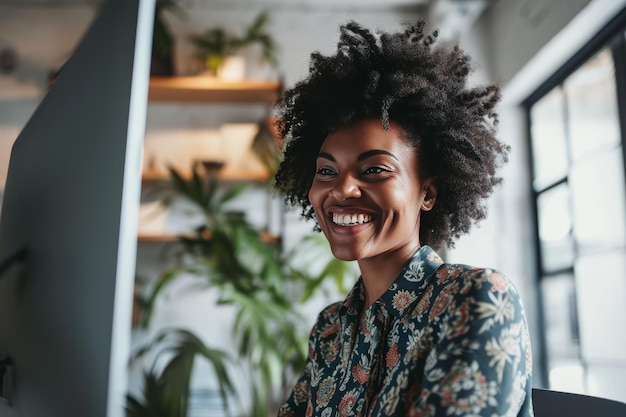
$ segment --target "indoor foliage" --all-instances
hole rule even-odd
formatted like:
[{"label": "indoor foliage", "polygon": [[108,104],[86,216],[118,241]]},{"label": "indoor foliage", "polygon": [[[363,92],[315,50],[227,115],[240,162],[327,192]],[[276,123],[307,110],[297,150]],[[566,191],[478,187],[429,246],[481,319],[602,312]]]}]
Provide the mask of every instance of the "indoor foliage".
[{"label": "indoor foliage", "polygon": [[[155,350],[172,356],[162,372],[155,366],[145,374],[144,400],[129,397],[129,416],[140,417],[145,415],[169,417],[182,417],[187,415],[190,377],[194,359],[197,355],[209,361],[219,382],[222,401],[226,407],[230,398],[240,397],[243,391],[251,394],[249,416],[265,417],[275,401],[282,397],[281,387],[292,383],[294,377],[302,369],[306,356],[308,332],[297,307],[322,289],[322,284],[328,277],[333,279],[339,292],[345,293],[344,280],[355,275],[351,265],[334,258],[321,234],[307,237],[292,252],[284,253],[279,242],[268,242],[263,232],[249,223],[244,212],[229,209],[228,204],[246,189],[243,185],[224,189],[214,177],[205,178],[196,164],[192,171],[192,178],[186,181],[176,170],[171,169],[171,194],[164,203],[169,204],[173,197],[182,197],[193,203],[204,215],[205,223],[198,227],[193,236],[181,236],[174,252],[175,266],[163,273],[146,302],[141,325],[145,328],[149,324],[157,299],[166,286],[183,274],[195,276],[208,287],[219,291],[219,304],[237,309],[232,330],[238,345],[234,358],[230,353],[212,349],[188,331],[177,329],[166,329],[152,342],[136,352],[136,358]],[[248,388],[233,383],[228,371],[228,362],[241,366],[248,377]],[[155,407],[163,411],[157,414]]]}]

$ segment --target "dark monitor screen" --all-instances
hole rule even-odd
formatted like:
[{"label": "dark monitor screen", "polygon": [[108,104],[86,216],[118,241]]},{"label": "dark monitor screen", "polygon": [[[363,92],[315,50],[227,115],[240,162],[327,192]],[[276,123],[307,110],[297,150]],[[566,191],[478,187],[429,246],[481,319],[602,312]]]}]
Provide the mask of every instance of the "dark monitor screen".
[{"label": "dark monitor screen", "polygon": [[[140,165],[147,103],[154,0],[109,0],[101,7],[87,32],[13,145],[0,218],[0,308],[0,417],[111,417],[123,415],[127,381],[127,364],[130,346],[132,300],[135,266],[137,219],[140,190]],[[13,257],[17,252],[25,256]]]}]

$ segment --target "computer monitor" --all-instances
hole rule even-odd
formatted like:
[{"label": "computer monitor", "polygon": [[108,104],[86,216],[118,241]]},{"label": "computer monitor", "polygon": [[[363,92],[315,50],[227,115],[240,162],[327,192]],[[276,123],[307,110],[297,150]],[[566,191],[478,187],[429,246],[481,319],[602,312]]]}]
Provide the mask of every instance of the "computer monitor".
[{"label": "computer monitor", "polygon": [[115,417],[124,415],[137,235],[137,219],[141,185],[140,166],[148,93],[154,0],[109,0],[99,8],[97,16],[53,85],[13,145],[0,218],[0,357],[3,362],[1,417]]}]

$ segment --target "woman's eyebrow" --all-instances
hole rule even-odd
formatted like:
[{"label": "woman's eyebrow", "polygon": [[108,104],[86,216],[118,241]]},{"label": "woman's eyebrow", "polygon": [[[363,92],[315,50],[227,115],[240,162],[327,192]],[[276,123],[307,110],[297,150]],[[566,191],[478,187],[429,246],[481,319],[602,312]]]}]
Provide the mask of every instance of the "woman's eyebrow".
[{"label": "woman's eyebrow", "polygon": [[363,153],[358,156],[357,160],[360,161],[364,160],[370,157],[381,154],[386,155],[387,155],[398,161],[400,160],[392,153],[384,150],[371,150]]},{"label": "woman's eyebrow", "polygon": [[[358,161],[361,161],[376,155],[387,155],[398,161],[400,160],[392,153],[384,150],[370,150],[360,154],[357,158]],[[327,159],[331,161],[336,162],[335,158],[331,154],[324,152],[320,152],[317,157]]]},{"label": "woman's eyebrow", "polygon": [[325,152],[320,152],[317,157],[327,159],[331,161],[336,162],[335,158],[330,154]]}]

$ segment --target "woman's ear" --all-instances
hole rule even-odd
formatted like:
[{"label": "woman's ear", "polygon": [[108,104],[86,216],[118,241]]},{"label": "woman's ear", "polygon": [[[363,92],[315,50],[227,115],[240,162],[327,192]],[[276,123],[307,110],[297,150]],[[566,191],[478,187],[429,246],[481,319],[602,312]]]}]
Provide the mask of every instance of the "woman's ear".
[{"label": "woman's ear", "polygon": [[437,197],[437,186],[435,177],[431,177],[425,181],[422,187],[422,191],[424,194],[423,200],[420,208],[423,211],[430,211],[435,204]]}]

